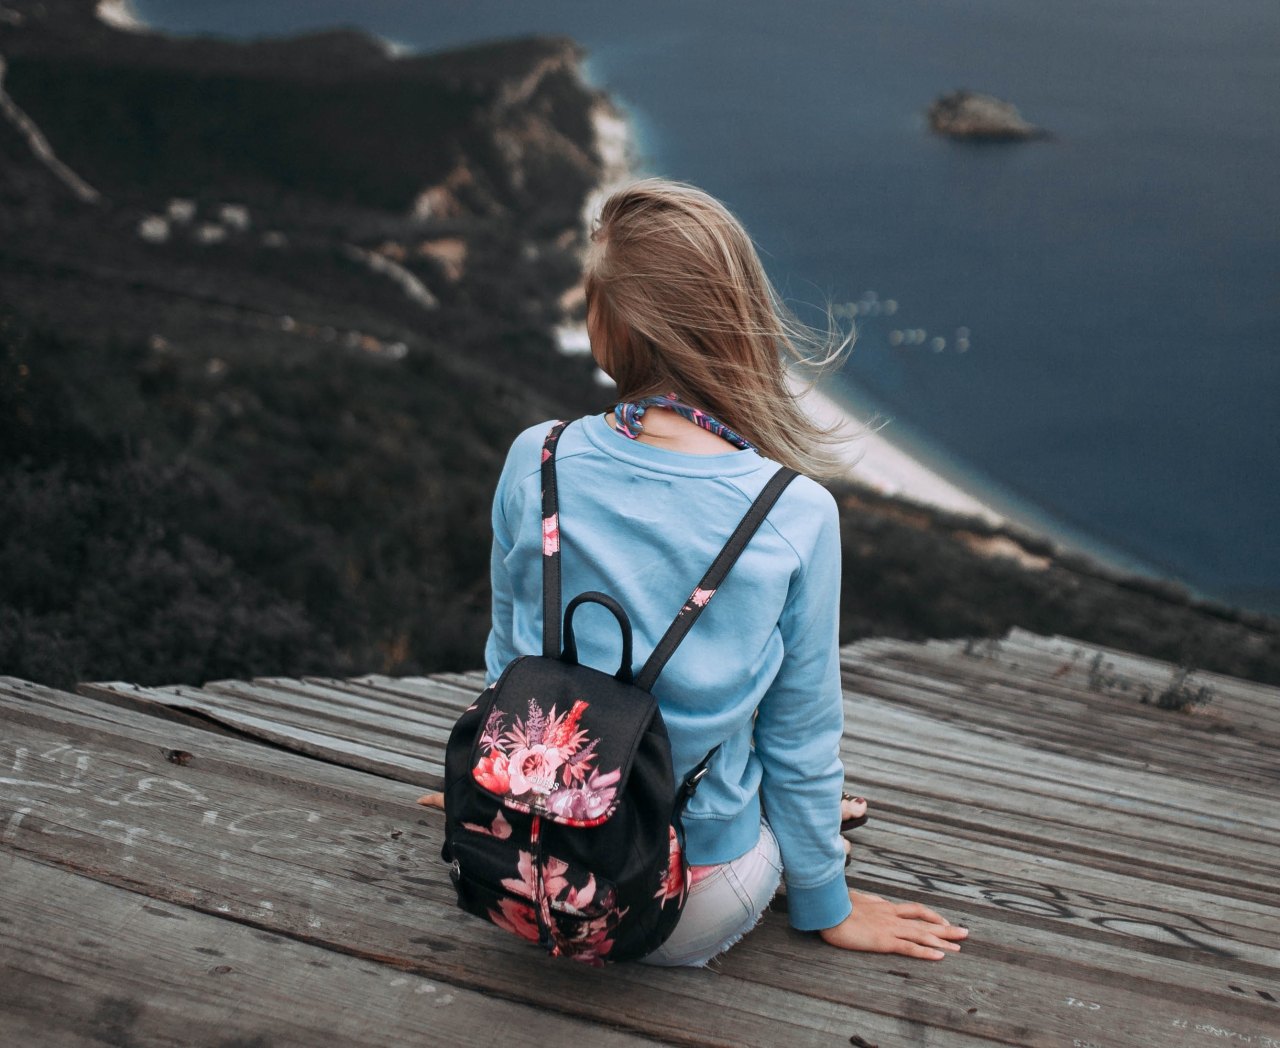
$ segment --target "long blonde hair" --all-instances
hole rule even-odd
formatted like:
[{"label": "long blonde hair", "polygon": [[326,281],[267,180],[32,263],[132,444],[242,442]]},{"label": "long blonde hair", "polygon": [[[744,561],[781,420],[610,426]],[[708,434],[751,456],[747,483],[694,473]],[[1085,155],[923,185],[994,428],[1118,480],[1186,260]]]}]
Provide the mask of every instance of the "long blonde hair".
[{"label": "long blonde hair", "polygon": [[606,198],[590,239],[584,270],[589,332],[596,359],[615,382],[622,401],[674,392],[683,400],[706,411],[749,440],[767,457],[810,475],[833,476],[849,469],[832,446],[849,438],[840,426],[826,428],[813,420],[797,402],[798,391],[788,380],[787,358],[817,369],[837,362],[853,342],[853,333],[843,337],[828,312],[829,330],[823,334],[795,319],[774,289],[742,224],[721,202],[689,184],[648,177],[623,186]]}]

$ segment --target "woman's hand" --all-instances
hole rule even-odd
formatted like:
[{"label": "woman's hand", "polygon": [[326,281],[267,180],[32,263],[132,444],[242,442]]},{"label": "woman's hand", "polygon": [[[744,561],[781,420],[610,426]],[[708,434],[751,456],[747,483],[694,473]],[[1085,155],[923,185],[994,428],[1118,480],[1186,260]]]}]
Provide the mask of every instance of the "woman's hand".
[{"label": "woman's hand", "polygon": [[934,911],[918,903],[893,903],[877,895],[850,890],[853,911],[841,924],[818,932],[826,943],[843,949],[882,953],[893,953],[930,960],[940,960],[949,952],[957,952],[961,947],[954,941],[968,936],[968,929],[951,924]]},{"label": "woman's hand", "polygon": [[444,809],[444,797],[443,793],[435,792],[420,797],[417,801],[418,804],[434,808]]}]

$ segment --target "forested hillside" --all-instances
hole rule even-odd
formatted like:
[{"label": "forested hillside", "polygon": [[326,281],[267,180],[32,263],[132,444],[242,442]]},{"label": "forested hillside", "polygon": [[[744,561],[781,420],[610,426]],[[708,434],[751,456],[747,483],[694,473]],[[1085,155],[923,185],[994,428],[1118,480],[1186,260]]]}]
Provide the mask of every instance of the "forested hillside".
[{"label": "forested hillside", "polygon": [[[489,499],[509,439],[530,423],[605,407],[589,358],[559,353],[551,332],[582,310],[578,272],[585,202],[604,174],[592,120],[609,102],[581,81],[577,46],[563,39],[512,40],[429,57],[395,58],[378,42],[347,31],[250,45],[122,32],[97,21],[92,0],[5,0],[0,25],[0,672],[67,687],[87,678],[163,683],[235,676],[422,672],[480,666],[488,612]],[[1142,651],[1192,666],[1280,682],[1280,627],[1274,620],[1196,602],[1174,586],[1115,576],[1032,537],[939,513],[840,485],[844,535],[843,636],[996,636],[1013,624]]]},{"label": "forested hillside", "polygon": [[601,402],[588,360],[560,356],[550,333],[564,315],[560,297],[576,283],[582,204],[601,176],[589,113],[603,101],[578,78],[578,50],[567,40],[526,40],[426,58],[393,60],[376,42],[348,32],[254,46],[117,33],[91,18],[92,3],[7,5],[25,14],[22,24],[0,24],[6,95],[85,191],[39,154],[20,122],[0,120],[0,665],[4,671],[64,685],[88,677],[160,681],[264,673],[408,672],[476,664],[487,613],[488,498],[511,433],[532,421]]}]

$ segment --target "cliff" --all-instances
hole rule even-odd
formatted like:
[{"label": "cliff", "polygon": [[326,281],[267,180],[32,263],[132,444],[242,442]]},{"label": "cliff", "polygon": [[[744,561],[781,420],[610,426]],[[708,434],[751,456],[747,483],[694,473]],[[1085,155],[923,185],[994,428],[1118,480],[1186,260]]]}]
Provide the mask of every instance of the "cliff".
[{"label": "cliff", "polygon": [[[488,617],[489,497],[510,438],[527,424],[604,407],[589,358],[561,356],[550,333],[582,304],[578,279],[584,202],[615,163],[617,115],[579,76],[580,50],[565,39],[510,40],[440,55],[396,58],[378,41],[349,31],[243,44],[120,30],[97,18],[92,0],[0,0],[0,671],[56,685],[114,677],[144,684],[230,677],[472,669],[479,661]],[[1280,628],[1274,620],[1198,603],[1175,588],[1109,575],[1051,548],[851,487],[840,488],[845,554],[843,638],[997,635],[1018,624],[1260,680],[1280,681]]]},{"label": "cliff", "polygon": [[0,42],[0,666],[54,682],[128,671],[148,680],[254,673],[474,666],[487,609],[488,496],[512,432],[536,420],[594,405],[600,396],[589,359],[560,357],[550,331],[565,319],[560,297],[577,283],[583,203],[605,171],[594,129],[608,102],[581,81],[578,46],[565,39],[510,40],[441,55],[395,58],[379,42],[348,31],[248,44],[121,31],[99,21],[89,0],[3,1]]}]

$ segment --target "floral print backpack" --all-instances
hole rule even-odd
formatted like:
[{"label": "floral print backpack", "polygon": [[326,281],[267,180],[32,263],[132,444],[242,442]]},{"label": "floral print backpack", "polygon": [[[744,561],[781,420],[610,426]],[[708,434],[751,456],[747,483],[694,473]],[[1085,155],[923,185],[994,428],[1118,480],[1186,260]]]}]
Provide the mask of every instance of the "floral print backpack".
[{"label": "floral print backpack", "polygon": [[[625,610],[613,597],[593,591],[577,595],[565,610],[561,646],[559,518],[555,474],[555,446],[566,424],[560,421],[548,433],[542,455],[544,654],[515,658],[454,725],[446,751],[444,861],[449,862],[460,908],[559,955],[595,965],[643,957],[661,945],[673,931],[689,892],[680,815],[714,755],[714,748],[677,788],[667,733],[651,686],[795,472],[783,467],[770,479],[637,676],[632,674],[632,632]],[[578,664],[572,617],[582,603],[600,603],[614,615],[624,638],[621,664],[614,675]]]}]

